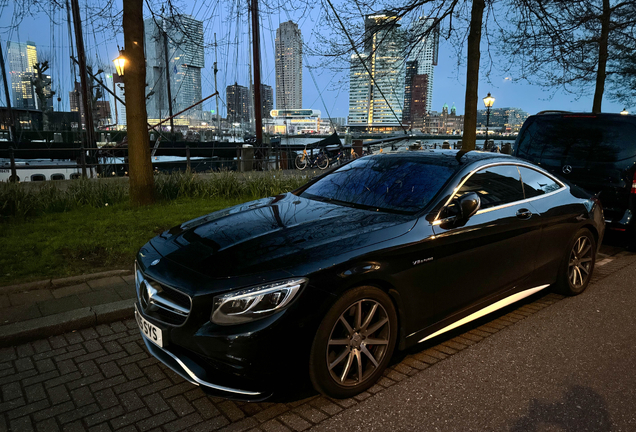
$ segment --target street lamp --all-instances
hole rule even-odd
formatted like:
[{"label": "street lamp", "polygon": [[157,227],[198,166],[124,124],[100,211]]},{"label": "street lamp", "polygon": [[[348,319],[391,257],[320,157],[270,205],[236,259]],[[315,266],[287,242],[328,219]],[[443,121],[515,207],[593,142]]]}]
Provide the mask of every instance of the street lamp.
[{"label": "street lamp", "polygon": [[126,61],[126,59],[123,54],[124,54],[123,51],[120,51],[120,55],[112,61],[115,65],[117,74],[120,76],[124,76],[124,69]]},{"label": "street lamp", "polygon": [[495,98],[491,96],[491,95],[490,91],[484,99],[483,97],[483,101],[485,106],[487,110],[487,118],[486,133],[486,137],[484,145],[484,149],[486,149],[488,141],[488,134],[489,122],[490,112],[493,105],[495,101]]},{"label": "street lamp", "polygon": [[629,113],[626,109],[625,107],[623,110],[623,111],[620,112],[621,115],[628,115]]}]

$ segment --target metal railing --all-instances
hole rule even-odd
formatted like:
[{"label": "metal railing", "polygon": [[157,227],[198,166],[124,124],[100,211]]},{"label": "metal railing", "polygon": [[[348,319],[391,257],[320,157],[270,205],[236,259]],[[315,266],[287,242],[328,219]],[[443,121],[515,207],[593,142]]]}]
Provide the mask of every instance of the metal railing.
[{"label": "metal railing", "polygon": [[[161,148],[150,160],[155,172],[189,171],[196,172],[207,172],[225,169],[243,172],[288,169],[294,169],[294,160],[297,151],[295,147],[304,148],[304,146],[288,146],[273,148],[244,147],[240,145],[221,149],[209,148],[192,148],[188,146],[180,148]],[[82,147],[76,148],[67,147],[61,148],[29,149],[8,147],[8,149],[0,149],[0,158],[9,159],[10,181],[19,181],[18,171],[25,170],[77,169],[83,177],[119,177],[128,175],[128,147],[88,148]],[[177,160],[160,160],[162,156],[174,156],[182,158]],[[46,164],[42,159],[58,160],[62,162]],[[40,163],[25,162],[38,159]],[[6,164],[1,168],[8,168]]]},{"label": "metal railing", "polygon": [[[413,143],[404,138],[394,138],[363,143],[361,140],[354,140],[353,145],[333,145],[327,150],[323,147],[304,145],[246,146],[242,143],[234,145],[227,143],[216,146],[195,144],[175,147],[164,145],[151,149],[153,170],[165,172],[178,171],[208,172],[224,169],[242,172],[295,169],[295,158],[304,151],[312,161],[318,152],[327,151],[331,159],[344,149],[355,152],[358,157],[382,149],[386,151],[395,150],[399,147],[407,147],[412,150],[420,149],[461,149],[461,142],[455,143],[432,144],[417,142]],[[128,147],[111,147],[89,148],[81,147],[43,148],[0,148],[0,158],[8,158],[11,173],[10,181],[18,180],[17,170],[33,169],[79,169],[83,177],[93,176],[106,177],[126,176],[128,172]],[[70,163],[42,164],[17,163],[16,159],[30,160],[37,159],[66,160]],[[499,151],[510,154],[513,150],[510,144],[501,142]],[[174,156],[183,158],[179,160],[157,160],[161,156]],[[489,142],[485,149],[493,151],[494,142]]]}]

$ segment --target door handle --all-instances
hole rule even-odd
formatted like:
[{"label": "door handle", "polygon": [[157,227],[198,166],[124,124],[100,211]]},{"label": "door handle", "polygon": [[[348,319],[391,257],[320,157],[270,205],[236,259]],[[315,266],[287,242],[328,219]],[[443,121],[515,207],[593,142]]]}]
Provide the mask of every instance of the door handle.
[{"label": "door handle", "polygon": [[523,219],[526,220],[531,218],[532,216],[532,212],[529,210],[525,208],[522,208],[517,211],[516,215],[519,219]]}]

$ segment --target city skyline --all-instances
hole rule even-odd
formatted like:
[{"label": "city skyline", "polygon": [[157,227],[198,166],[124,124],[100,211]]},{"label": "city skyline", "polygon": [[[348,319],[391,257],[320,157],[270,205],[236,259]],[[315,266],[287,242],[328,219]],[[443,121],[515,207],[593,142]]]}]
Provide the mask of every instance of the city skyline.
[{"label": "city skyline", "polygon": [[[489,78],[482,73],[478,90],[479,101],[478,108],[484,108],[481,99],[490,91],[496,99],[495,106],[518,106],[532,114],[547,109],[556,109],[583,112],[591,112],[593,87],[581,88],[581,94],[564,93],[557,88],[547,89],[534,85],[514,81],[515,77],[494,68]],[[39,50],[50,55],[51,64],[52,88],[59,95],[65,95],[73,88],[74,74],[69,67],[68,52],[70,43],[64,20],[66,14],[64,10],[56,12],[56,20],[62,24],[57,25],[54,39],[49,32],[49,18],[43,14],[32,17],[26,17],[12,38],[18,41],[30,40],[35,42]],[[325,118],[328,112],[334,117],[348,116],[348,69],[338,73],[327,69],[314,69],[316,85],[309,80],[303,86],[303,107],[321,109]],[[438,64],[435,68],[435,88],[431,95],[433,111],[445,102],[455,102],[459,113],[464,113],[465,81],[465,65],[459,61],[458,52],[446,39],[440,37]],[[218,54],[219,64],[219,90],[235,82],[248,83],[249,63],[249,51],[223,41],[223,36],[219,34]],[[100,65],[112,65],[112,59],[118,56],[117,43],[123,46],[123,36],[120,29],[115,35],[96,33],[97,40],[87,27],[85,38],[87,42],[87,56],[94,64],[97,58]],[[262,51],[262,83],[275,86],[274,47],[274,37],[267,37],[267,31],[263,28]],[[205,64],[210,65],[214,62],[214,33],[224,26],[226,17],[221,15],[204,24]],[[315,44],[317,40],[314,32],[320,30],[314,27],[317,18],[310,15],[292,14],[286,18],[298,22],[300,30],[306,35],[305,46]],[[214,93],[214,79],[212,70],[209,65],[201,70],[203,96]],[[303,73],[307,73],[307,66],[316,66],[326,61],[323,57],[308,53],[303,63]],[[603,100],[603,112],[620,112],[625,105],[610,100],[606,95]],[[9,3],[3,10],[0,21],[5,26],[9,27],[13,5]],[[68,98],[62,96],[61,100],[53,99],[55,111],[69,111]],[[212,99],[203,103],[203,110],[209,112],[216,108]],[[247,30],[243,24],[238,42],[247,43]],[[9,33],[2,33],[0,45],[5,49]],[[226,112],[222,97],[219,106],[222,115]],[[489,44],[482,42],[482,48],[485,53]],[[482,72],[486,69],[486,60],[482,64]],[[2,96],[0,104],[4,106],[6,102]],[[4,90],[0,87],[0,95],[4,95]],[[64,47],[65,52],[59,52],[60,47]],[[277,25],[274,20],[273,33]],[[635,111],[628,106],[630,112]]]}]

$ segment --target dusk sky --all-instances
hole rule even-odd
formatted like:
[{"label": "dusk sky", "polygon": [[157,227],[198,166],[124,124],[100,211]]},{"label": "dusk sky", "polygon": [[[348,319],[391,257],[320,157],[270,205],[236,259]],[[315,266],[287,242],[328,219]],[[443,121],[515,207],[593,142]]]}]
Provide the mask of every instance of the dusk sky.
[{"label": "dusk sky", "polygon": [[[229,3],[182,1],[184,12],[204,21],[205,53],[205,67],[202,71],[203,97],[213,93],[214,35],[216,31],[218,44],[218,82],[221,98],[225,100],[225,87],[236,82],[247,87],[251,50],[248,44],[248,26],[245,12],[237,28],[236,11],[232,15]],[[54,110],[69,110],[68,94],[74,79],[70,69],[68,34],[65,12],[59,11],[54,14],[56,25],[43,13],[24,20],[16,30],[11,28],[13,2],[2,2],[0,9],[0,41],[6,59],[7,40],[24,42],[30,40],[36,43],[39,59],[48,58],[51,64],[52,86],[63,101],[54,100]],[[498,73],[496,65],[491,74],[491,83],[482,78],[479,87],[480,101],[489,91],[496,98],[495,107],[518,107],[532,114],[549,109],[579,111],[591,111],[593,88],[577,100],[577,95],[551,91],[535,86],[511,82],[503,72]],[[433,110],[440,111],[444,103],[456,105],[459,115],[464,113],[465,65],[458,67],[454,50],[446,40],[440,39],[439,65],[434,69]],[[112,59],[117,56],[117,44],[123,46],[123,36],[120,28],[101,29],[94,24],[83,22],[87,56],[92,62],[112,66]],[[348,113],[348,75],[346,71],[334,74],[330,69],[314,70],[315,78],[329,112],[334,117],[346,117]],[[275,88],[274,57],[274,45],[275,31],[280,23],[288,20],[288,14],[279,11],[262,17],[262,72],[263,82]],[[328,116],[307,67],[307,62],[312,66],[322,65],[330,59],[308,55],[303,61],[303,107],[321,110],[323,118]],[[297,15],[291,12],[290,18],[299,23],[305,45],[315,48],[319,10]],[[603,112],[619,112],[625,107],[604,97]],[[214,110],[214,98],[204,103],[203,110]],[[1,105],[5,105],[4,91],[0,85]],[[221,113],[225,116],[225,109],[221,107]],[[83,19],[86,10],[82,7]],[[483,109],[481,102],[477,108]]]}]

